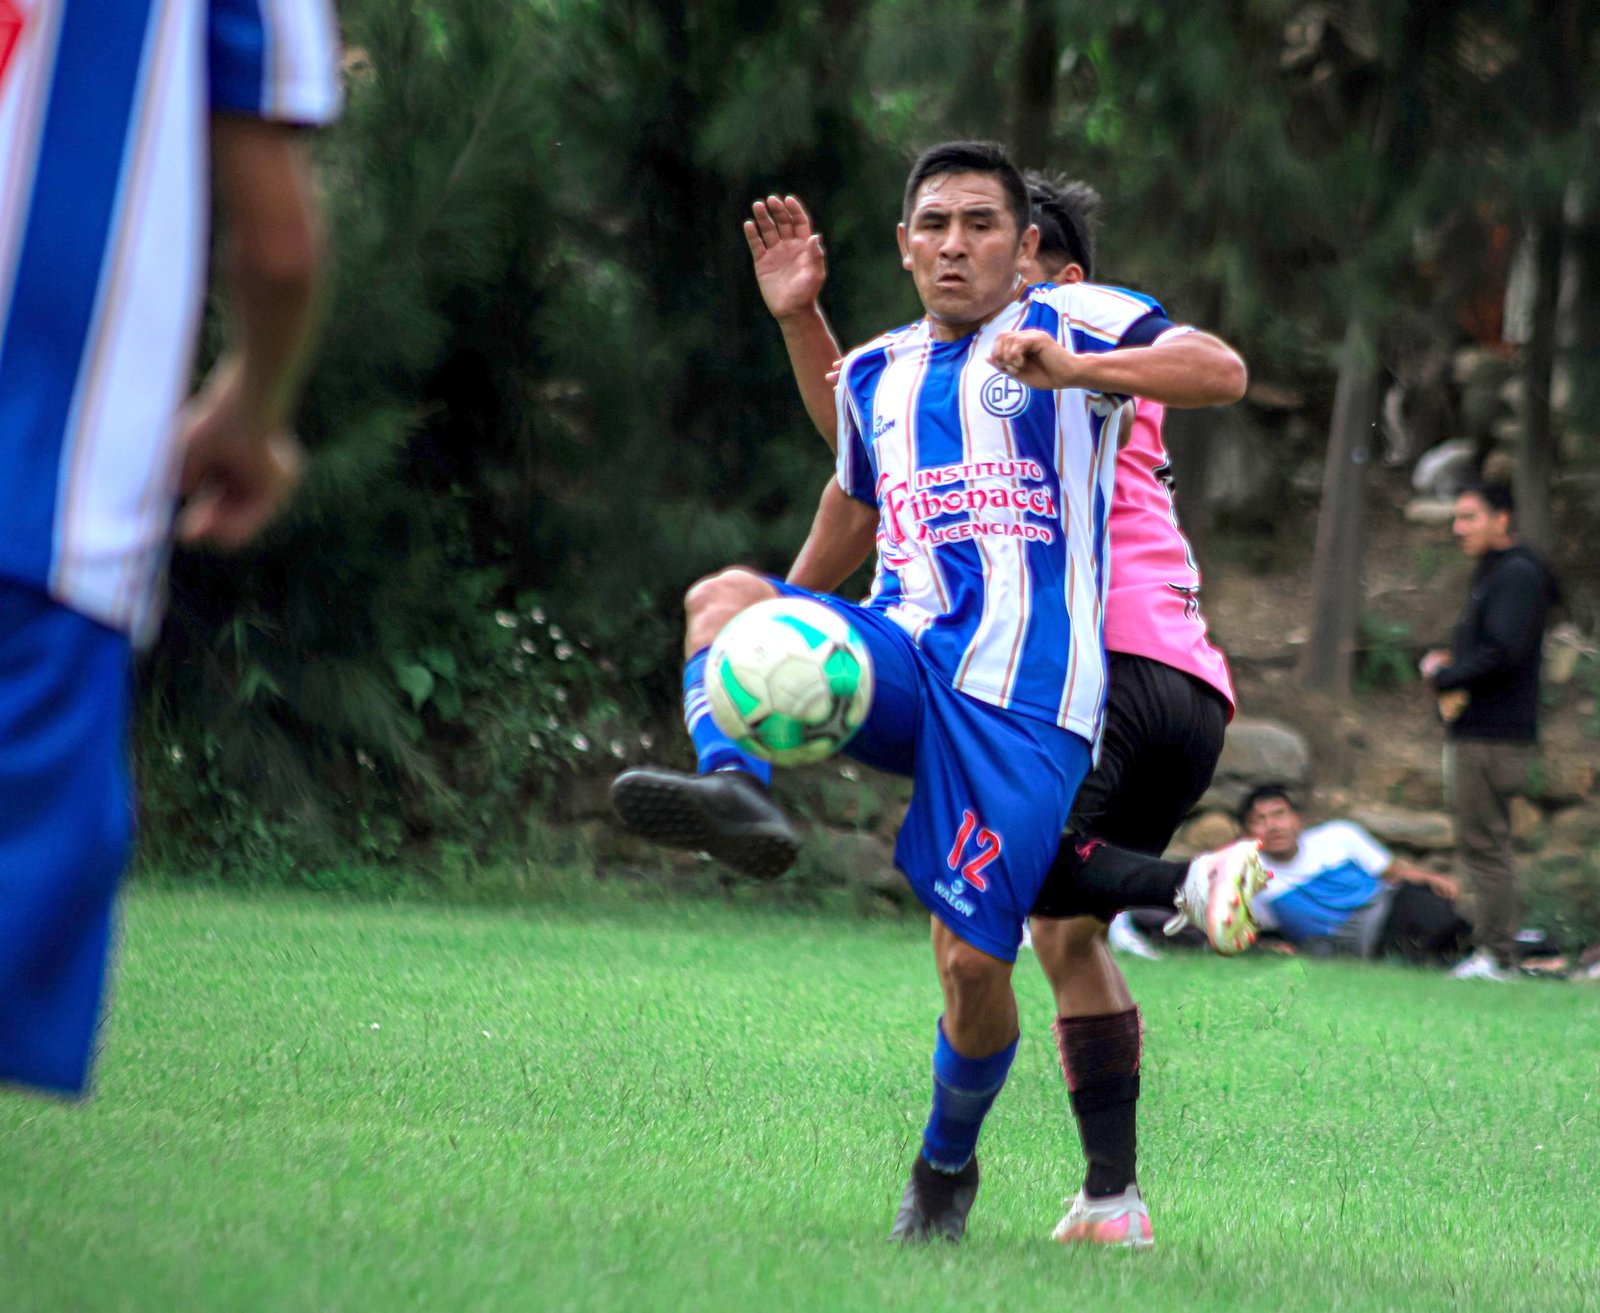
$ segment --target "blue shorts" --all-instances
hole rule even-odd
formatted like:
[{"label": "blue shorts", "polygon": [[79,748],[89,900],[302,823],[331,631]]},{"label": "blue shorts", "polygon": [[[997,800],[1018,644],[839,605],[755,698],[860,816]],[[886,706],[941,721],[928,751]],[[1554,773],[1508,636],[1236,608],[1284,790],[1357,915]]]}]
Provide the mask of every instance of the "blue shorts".
[{"label": "blue shorts", "polygon": [[132,834],[131,796],[126,757],[130,648],[126,638],[28,588],[0,581],[0,1079],[74,1097],[88,1088],[111,940],[113,904]]},{"label": "blue shorts", "polygon": [[813,598],[837,612],[853,626],[871,652],[875,690],[867,720],[842,751],[872,768],[912,777],[915,789],[896,842],[895,861],[921,901],[960,939],[997,958],[1014,962],[1025,922],[1056,854],[1075,794],[1091,765],[1091,747],[1085,739],[1053,724],[987,704],[953,689],[927,662],[908,634],[880,612],[772,579],[781,595]]}]

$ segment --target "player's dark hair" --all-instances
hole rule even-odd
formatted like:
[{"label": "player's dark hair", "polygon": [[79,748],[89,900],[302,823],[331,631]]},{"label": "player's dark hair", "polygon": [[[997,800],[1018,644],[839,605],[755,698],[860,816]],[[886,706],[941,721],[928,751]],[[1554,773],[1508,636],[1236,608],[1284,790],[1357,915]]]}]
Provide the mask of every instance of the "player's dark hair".
[{"label": "player's dark hair", "polygon": [[1492,513],[1503,512],[1514,517],[1515,505],[1513,491],[1510,485],[1502,482],[1477,482],[1463,487],[1458,495],[1472,495],[1478,497]]},{"label": "player's dark hair", "polygon": [[1281,800],[1298,815],[1299,808],[1286,787],[1275,782],[1255,786],[1245,797],[1238,808],[1237,817],[1241,826],[1247,825],[1249,816],[1255,807],[1264,802]]},{"label": "player's dark hair", "polygon": [[922,152],[913,164],[907,181],[903,199],[902,222],[909,222],[920,186],[930,177],[948,174],[971,173],[989,174],[999,179],[1017,228],[1019,239],[1032,220],[1028,188],[1018,170],[1011,162],[1000,144],[992,141],[953,141],[935,145]]},{"label": "player's dark hair", "polygon": [[1085,279],[1092,281],[1096,221],[1103,200],[1094,187],[1084,181],[1065,179],[1051,180],[1038,172],[1030,171],[1023,176],[1029,190],[1033,219],[1041,234],[1038,252],[1039,261],[1048,266],[1075,263],[1083,269]]}]

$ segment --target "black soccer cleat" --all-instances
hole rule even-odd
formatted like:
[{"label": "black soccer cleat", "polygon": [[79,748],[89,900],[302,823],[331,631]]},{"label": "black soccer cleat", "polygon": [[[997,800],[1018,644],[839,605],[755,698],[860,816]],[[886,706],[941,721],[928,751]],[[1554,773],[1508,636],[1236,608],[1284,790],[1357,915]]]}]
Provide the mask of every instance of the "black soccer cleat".
[{"label": "black soccer cleat", "polygon": [[890,1235],[890,1240],[906,1245],[928,1244],[936,1239],[958,1244],[963,1237],[968,1216],[978,1191],[979,1169],[975,1155],[960,1172],[952,1174],[938,1171],[918,1153]]},{"label": "black soccer cleat", "polygon": [[760,782],[744,771],[728,770],[699,775],[646,767],[625,771],[612,782],[612,804],[626,828],[632,833],[667,846],[706,853],[746,875],[772,880],[789,869],[797,858],[799,843],[785,814]]}]

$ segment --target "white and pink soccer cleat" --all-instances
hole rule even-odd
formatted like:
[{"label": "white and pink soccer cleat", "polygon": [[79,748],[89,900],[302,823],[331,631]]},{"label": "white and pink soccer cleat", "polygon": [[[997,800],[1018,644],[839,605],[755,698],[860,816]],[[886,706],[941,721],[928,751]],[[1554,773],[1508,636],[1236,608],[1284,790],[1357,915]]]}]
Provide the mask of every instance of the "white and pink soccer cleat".
[{"label": "white and pink soccer cleat", "polygon": [[1052,1239],[1061,1244],[1087,1244],[1134,1248],[1147,1248],[1154,1244],[1150,1217],[1137,1186],[1129,1186],[1122,1194],[1093,1200],[1081,1192],[1067,1203],[1068,1211],[1053,1231]]},{"label": "white and pink soccer cleat", "polygon": [[1254,944],[1258,928],[1251,909],[1252,900],[1272,878],[1261,862],[1258,841],[1246,838],[1219,850],[1198,856],[1190,863],[1186,878],[1175,899],[1176,915],[1163,926],[1164,934],[1173,935],[1190,923],[1202,928],[1215,951],[1224,955],[1236,955]]}]

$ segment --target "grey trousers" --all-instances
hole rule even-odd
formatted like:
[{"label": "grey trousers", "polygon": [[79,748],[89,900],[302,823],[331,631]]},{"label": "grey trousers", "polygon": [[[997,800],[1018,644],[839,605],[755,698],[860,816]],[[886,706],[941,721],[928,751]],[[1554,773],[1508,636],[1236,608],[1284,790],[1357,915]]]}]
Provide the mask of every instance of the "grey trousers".
[{"label": "grey trousers", "polygon": [[1510,811],[1512,799],[1527,792],[1533,744],[1456,738],[1445,744],[1444,777],[1455,820],[1457,849],[1467,880],[1475,894],[1475,946],[1490,953],[1502,966],[1513,967],[1517,961],[1516,937],[1520,918],[1520,898],[1513,864]]}]

